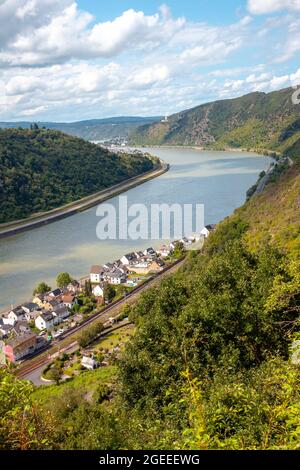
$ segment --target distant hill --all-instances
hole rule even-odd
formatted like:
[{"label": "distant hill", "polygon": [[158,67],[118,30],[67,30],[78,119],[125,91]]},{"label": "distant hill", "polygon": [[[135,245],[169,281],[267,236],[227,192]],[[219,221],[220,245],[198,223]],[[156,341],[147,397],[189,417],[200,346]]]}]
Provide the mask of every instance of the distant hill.
[{"label": "distant hill", "polygon": [[300,105],[294,105],[291,100],[293,89],[289,88],[270,93],[254,92],[239,98],[212,102],[170,116],[166,122],[162,121],[141,126],[131,136],[131,142],[140,145],[196,145],[216,149],[232,148],[265,149],[284,151],[293,146],[300,137]]},{"label": "distant hill", "polygon": [[45,211],[52,209],[94,193],[134,176],[152,169],[154,164],[152,160],[139,154],[117,154],[81,139],[64,134],[59,131],[39,129],[30,130],[26,129],[0,129],[0,223],[6,222],[27,217],[34,213]]},{"label": "distant hill", "polygon": [[[115,117],[111,118],[86,120],[68,123],[48,122],[37,122],[39,127],[44,127],[48,129],[54,129],[59,130],[68,134],[89,140],[97,141],[119,137],[126,137],[135,130],[139,126],[155,122],[160,120],[160,117]],[[0,122],[0,128],[30,128],[32,122],[26,121],[22,121],[18,122]]]}]

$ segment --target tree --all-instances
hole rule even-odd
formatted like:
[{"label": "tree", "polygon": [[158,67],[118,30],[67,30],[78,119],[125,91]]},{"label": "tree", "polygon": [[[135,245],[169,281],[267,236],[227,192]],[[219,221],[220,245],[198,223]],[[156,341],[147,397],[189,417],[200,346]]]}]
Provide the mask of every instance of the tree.
[{"label": "tree", "polygon": [[59,273],[56,279],[57,286],[61,288],[64,287],[66,287],[72,280],[71,276],[66,272],[63,272]]},{"label": "tree", "polygon": [[45,412],[32,397],[34,386],[26,381],[20,381],[10,372],[4,369],[0,369],[0,449],[13,450],[21,450],[50,449],[54,447],[53,443],[55,439],[56,429],[57,424],[51,412]]},{"label": "tree", "polygon": [[115,297],[116,293],[116,291],[112,285],[108,284],[107,283],[104,287],[103,291],[104,299],[108,301],[109,303]]},{"label": "tree", "polygon": [[174,257],[179,258],[180,258],[184,255],[185,251],[184,244],[179,241],[178,240],[175,244],[174,250],[173,253]]},{"label": "tree", "polygon": [[85,283],[84,292],[85,296],[89,297],[92,296],[92,287],[91,282],[90,280],[86,280]]},{"label": "tree", "polygon": [[48,379],[53,381],[58,385],[60,381],[62,374],[62,370],[56,366],[55,365],[51,367],[47,373],[47,377]]},{"label": "tree", "polygon": [[102,332],[104,328],[103,323],[99,322],[98,322],[83,330],[81,334],[79,335],[78,340],[77,340],[80,347],[84,348],[89,344]]},{"label": "tree", "polygon": [[34,289],[33,294],[34,295],[39,294],[43,294],[49,292],[51,289],[51,287],[44,282],[40,282],[37,287]]}]

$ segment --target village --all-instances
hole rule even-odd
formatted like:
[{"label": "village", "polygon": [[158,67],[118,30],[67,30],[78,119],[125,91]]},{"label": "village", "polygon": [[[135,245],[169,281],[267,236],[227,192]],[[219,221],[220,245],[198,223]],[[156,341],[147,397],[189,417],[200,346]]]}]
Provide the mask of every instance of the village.
[{"label": "village", "polygon": [[[100,265],[91,266],[89,276],[78,280],[72,278],[64,272],[65,282],[57,288],[43,292],[36,292],[30,301],[19,304],[0,316],[0,351],[2,364],[17,363],[32,356],[45,349],[52,342],[59,338],[70,329],[81,324],[93,312],[102,310],[114,300],[123,298],[148,278],[156,275],[162,271],[175,260],[184,256],[184,252],[203,242],[214,229],[215,225],[206,225],[201,232],[163,245],[157,251],[150,247],[142,251],[132,252],[123,255],[120,259]],[[88,358],[83,359],[83,366],[87,368],[94,368],[94,362]]]}]

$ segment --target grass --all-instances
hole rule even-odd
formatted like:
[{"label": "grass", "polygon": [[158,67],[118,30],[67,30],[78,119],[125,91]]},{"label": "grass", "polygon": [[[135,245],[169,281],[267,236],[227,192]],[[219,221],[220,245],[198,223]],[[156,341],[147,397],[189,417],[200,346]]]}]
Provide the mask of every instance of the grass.
[{"label": "grass", "polygon": [[110,384],[114,381],[116,373],[116,366],[109,366],[105,367],[101,367],[92,371],[85,370],[79,375],[72,378],[58,385],[43,386],[37,387],[33,393],[34,400],[45,403],[52,398],[57,398],[66,394],[72,389],[80,390],[81,394],[84,395],[89,392],[94,392],[100,384]]},{"label": "grass", "polygon": [[125,326],[115,331],[114,331],[102,339],[99,343],[95,345],[93,349],[96,351],[100,351],[102,349],[111,349],[116,346],[126,342],[129,340],[134,333],[135,329],[133,325],[125,325]]}]

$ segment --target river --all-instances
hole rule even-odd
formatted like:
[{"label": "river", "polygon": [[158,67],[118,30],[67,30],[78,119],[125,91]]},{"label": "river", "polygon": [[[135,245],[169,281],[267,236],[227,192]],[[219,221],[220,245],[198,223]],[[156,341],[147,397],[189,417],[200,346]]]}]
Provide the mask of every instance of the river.
[{"label": "river", "polygon": [[[33,288],[42,280],[54,287],[57,273],[65,270],[75,277],[81,277],[88,274],[90,266],[119,258],[126,252],[152,246],[159,246],[162,242],[147,240],[98,240],[96,236],[96,227],[99,219],[95,207],[70,217],[45,226],[4,239],[0,239],[0,310],[30,298]],[[143,203],[148,206],[152,203],[178,203],[182,204],[193,203],[203,203],[205,207],[205,224],[216,223],[231,213],[244,202],[247,189],[256,182],[259,173],[269,167],[272,159],[251,153],[201,151],[194,149],[162,148],[146,149],[151,153],[160,157],[170,164],[170,171],[124,193],[128,198],[128,203]],[[118,197],[109,201],[117,207]]]}]

